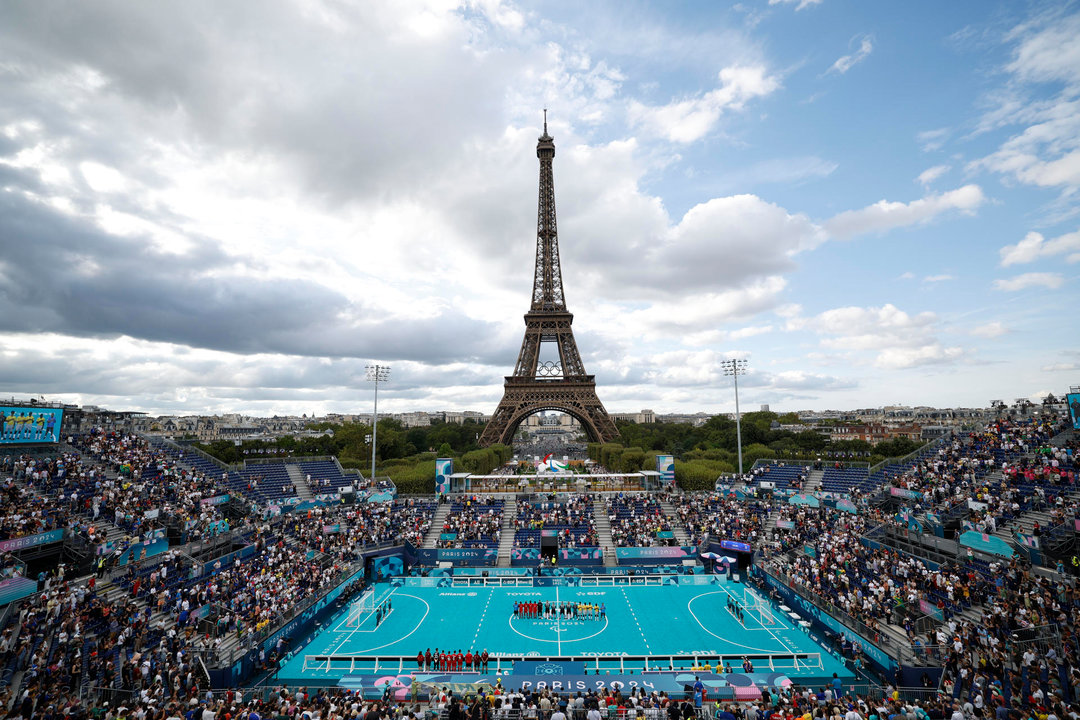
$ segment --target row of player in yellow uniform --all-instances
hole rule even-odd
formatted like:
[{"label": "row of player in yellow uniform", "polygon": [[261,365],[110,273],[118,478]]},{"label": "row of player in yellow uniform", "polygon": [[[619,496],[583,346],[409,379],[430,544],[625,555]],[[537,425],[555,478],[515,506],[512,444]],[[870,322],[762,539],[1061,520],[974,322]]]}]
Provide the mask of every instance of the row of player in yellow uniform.
[{"label": "row of player in yellow uniform", "polygon": [[53,436],[55,432],[55,426],[56,418],[54,414],[38,413],[36,417],[28,410],[21,412],[12,409],[3,419],[2,431],[4,439],[40,439]]}]

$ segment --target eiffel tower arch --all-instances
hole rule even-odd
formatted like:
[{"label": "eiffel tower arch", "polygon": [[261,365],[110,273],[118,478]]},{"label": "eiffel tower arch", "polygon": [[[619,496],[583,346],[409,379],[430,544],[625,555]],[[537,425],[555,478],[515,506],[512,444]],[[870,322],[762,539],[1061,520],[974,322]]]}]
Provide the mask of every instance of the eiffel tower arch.
[{"label": "eiffel tower arch", "polygon": [[[619,433],[596,393],[594,376],[586,373],[572,330],[573,314],[566,309],[559,255],[552,166],[555,153],[553,138],[548,135],[545,110],[544,131],[537,144],[537,154],[540,166],[536,256],[531,307],[524,317],[526,328],[519,356],[512,375],[505,378],[504,395],[479,440],[481,447],[497,443],[510,444],[520,423],[530,415],[547,410],[562,411],[579,421],[591,441],[609,442],[619,437]],[[554,359],[544,360],[544,354]]]}]

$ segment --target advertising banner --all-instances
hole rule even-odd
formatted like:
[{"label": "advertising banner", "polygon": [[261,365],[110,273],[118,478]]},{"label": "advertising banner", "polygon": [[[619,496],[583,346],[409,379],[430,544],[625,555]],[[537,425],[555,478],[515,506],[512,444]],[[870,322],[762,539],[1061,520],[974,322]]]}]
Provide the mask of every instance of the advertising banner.
[{"label": "advertising banner", "polygon": [[943,610],[925,600],[919,599],[919,605],[920,611],[937,621],[944,622],[944,615]]},{"label": "advertising banner", "polygon": [[1039,538],[1033,535],[1017,532],[1015,536],[1016,541],[1021,545],[1028,548],[1036,549],[1040,549]]},{"label": "advertising banner", "polygon": [[670,455],[656,455],[656,470],[660,475],[660,482],[662,487],[672,487],[675,481],[674,464],[674,458]]},{"label": "advertising banner", "polygon": [[836,509],[851,514],[858,514],[858,509],[854,502],[849,499],[841,499],[836,502]]},{"label": "advertising banner", "polygon": [[811,494],[800,494],[792,494],[788,500],[789,504],[796,505],[802,505],[815,508],[820,507],[820,500],[815,496]]},{"label": "advertising banner", "polygon": [[616,558],[620,564],[651,564],[658,560],[673,561],[685,559],[692,559],[696,556],[694,548],[688,547],[639,547],[635,548],[615,548]]},{"label": "advertising banner", "polygon": [[63,409],[57,408],[23,407],[15,406],[0,406],[0,445],[32,444],[39,443],[55,443],[59,441],[61,430]]},{"label": "advertising banner", "polygon": [[230,498],[229,494],[219,495],[200,499],[200,505],[205,506],[213,506],[227,503]]},{"label": "advertising banner", "polygon": [[1014,553],[1013,549],[1002,539],[992,535],[975,531],[966,531],[960,535],[959,540],[960,545],[968,547],[992,554],[999,555],[1005,557],[1012,557]]},{"label": "advertising banner", "polygon": [[131,546],[126,550],[122,552],[116,566],[122,566],[139,561],[152,556],[166,552],[169,547],[168,539],[154,539],[152,540],[136,543]]},{"label": "advertising banner", "polygon": [[3,606],[27,596],[33,594],[37,591],[37,583],[33,580],[19,576],[0,581],[0,606]]},{"label": "advertising banner", "polygon": [[514,548],[511,553],[511,562],[515,565],[534,565],[540,560],[540,552],[539,548]]},{"label": "advertising banner", "polygon": [[1066,397],[1073,429],[1080,430],[1080,393],[1069,393]]},{"label": "advertising banner", "polygon": [[922,493],[920,492],[903,488],[891,487],[890,490],[890,496],[908,499],[920,500],[922,497]]},{"label": "advertising banner", "polygon": [[534,579],[534,587],[556,587],[579,586],[581,579],[577,576],[570,576],[563,575],[559,576],[542,576]]},{"label": "advertising banner", "polygon": [[480,565],[490,565],[495,563],[497,556],[497,550],[493,548],[451,548],[436,550],[436,561]]},{"label": "advertising banner", "polygon": [[336,534],[342,532],[342,527],[340,523],[331,524],[323,525],[323,534]]},{"label": "advertising banner", "polygon": [[393,577],[402,575],[404,567],[403,559],[399,556],[395,555],[387,555],[385,556],[375,557],[370,559],[370,564],[371,578],[376,581],[386,581]]},{"label": "advertising banner", "polygon": [[54,542],[62,541],[64,532],[63,528],[4,541],[0,543],[0,553],[13,552]]},{"label": "advertising banner", "polygon": [[776,528],[779,529],[790,530],[795,528],[795,522],[788,520],[781,520],[776,521]]},{"label": "advertising banner", "polygon": [[558,560],[561,563],[574,564],[595,564],[602,563],[603,557],[601,547],[580,547],[578,548],[563,548],[558,551]]},{"label": "advertising banner", "polygon": [[156,519],[160,514],[160,509],[155,508],[153,509],[144,511],[144,519]]},{"label": "advertising banner", "polygon": [[524,568],[469,568],[454,568],[454,577],[527,577],[532,574],[531,570]]},{"label": "advertising banner", "polygon": [[453,458],[436,458],[435,475],[435,491],[437,495],[441,494],[445,494],[450,491],[451,477],[453,473]]},{"label": "advertising banner", "polygon": [[744,552],[748,553],[752,552],[752,546],[746,543],[730,540],[720,540],[720,547],[725,550],[730,550],[736,552]]}]

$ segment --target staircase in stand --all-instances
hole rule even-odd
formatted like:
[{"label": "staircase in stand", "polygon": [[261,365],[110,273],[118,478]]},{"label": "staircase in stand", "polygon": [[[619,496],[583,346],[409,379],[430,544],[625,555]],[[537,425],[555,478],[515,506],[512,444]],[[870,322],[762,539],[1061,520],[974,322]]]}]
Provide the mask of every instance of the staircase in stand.
[{"label": "staircase in stand", "polygon": [[805,494],[808,494],[816,492],[821,488],[824,476],[824,471],[819,469],[813,469],[809,474],[801,492]]},{"label": "staircase in stand", "polygon": [[674,537],[680,546],[685,546],[689,544],[689,537],[680,521],[677,513],[674,507],[666,497],[661,496],[660,501],[660,505],[664,515],[671,525]]},{"label": "staircase in stand", "polygon": [[440,536],[442,534],[444,523],[450,511],[451,506],[450,502],[442,502],[439,505],[433,517],[427,534],[424,539],[422,547],[425,549],[435,549]]},{"label": "staircase in stand", "polygon": [[604,567],[611,567],[617,566],[617,561],[615,555],[615,547],[611,532],[611,526],[606,503],[600,494],[593,497],[594,520],[598,541],[603,553]]},{"label": "staircase in stand", "polygon": [[500,541],[497,553],[497,567],[511,567],[511,554],[514,544],[516,524],[517,506],[516,495],[504,502]]},{"label": "staircase in stand", "polygon": [[306,477],[298,466],[290,463],[286,465],[286,469],[291,481],[295,488],[297,496],[303,501],[307,501],[312,500],[314,496],[307,482]]}]

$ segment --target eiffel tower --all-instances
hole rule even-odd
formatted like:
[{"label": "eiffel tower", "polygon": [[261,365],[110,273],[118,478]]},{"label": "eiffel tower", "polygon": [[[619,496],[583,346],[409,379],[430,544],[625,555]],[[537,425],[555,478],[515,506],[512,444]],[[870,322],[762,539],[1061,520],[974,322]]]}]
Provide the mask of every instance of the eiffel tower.
[{"label": "eiffel tower", "polygon": [[[578,420],[591,441],[610,442],[620,435],[596,394],[594,376],[586,373],[571,327],[574,315],[566,309],[559,256],[552,167],[555,150],[553,139],[548,133],[545,109],[543,135],[538,139],[537,152],[540,166],[537,241],[531,309],[524,316],[526,331],[513,375],[505,377],[504,396],[479,440],[481,447],[497,443],[510,444],[518,426],[528,416],[544,410],[562,411]],[[541,350],[544,345],[557,346],[558,360],[541,361]]]}]

